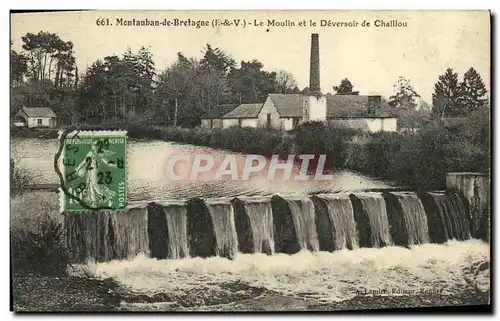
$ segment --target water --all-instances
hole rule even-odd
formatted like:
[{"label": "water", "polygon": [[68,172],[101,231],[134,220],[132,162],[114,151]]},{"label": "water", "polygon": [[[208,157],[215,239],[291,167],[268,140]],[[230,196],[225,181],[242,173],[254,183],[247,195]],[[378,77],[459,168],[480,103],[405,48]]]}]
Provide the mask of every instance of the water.
[{"label": "water", "polygon": [[443,227],[444,233],[447,239],[451,239],[464,240],[470,238],[471,236],[469,223],[467,217],[467,209],[461,198],[455,193],[451,193],[447,194],[443,193],[427,193],[432,196],[437,206]]},{"label": "water", "polygon": [[[305,195],[319,192],[357,191],[369,189],[381,189],[391,187],[389,183],[377,180],[349,171],[337,171],[332,174],[334,178],[330,181],[288,181],[276,180],[270,181],[262,177],[254,177],[249,181],[194,181],[190,182],[169,180],[166,173],[166,164],[170,156],[176,153],[192,155],[202,153],[208,153],[221,160],[227,154],[236,155],[231,152],[184,144],[178,144],[161,141],[150,141],[146,142],[134,141],[129,141],[127,147],[127,176],[128,201],[159,199],[172,199],[198,197],[229,197],[245,195],[270,195],[278,193],[282,194]],[[21,167],[29,171],[33,176],[33,184],[58,184],[58,179],[54,170],[54,157],[58,148],[58,141],[54,139],[31,139],[13,138],[11,142],[11,157],[18,161]]]},{"label": "water", "polygon": [[[305,298],[312,301],[325,302],[348,300],[357,295],[356,291],[387,289],[391,295],[393,289],[414,290],[419,292],[427,290],[439,290],[442,295],[459,294],[467,290],[471,279],[483,292],[489,288],[489,269],[480,272],[475,276],[467,269],[481,262],[490,262],[489,245],[477,240],[470,240],[462,242],[452,241],[445,244],[426,244],[407,247],[368,248],[331,252],[301,252],[292,255],[278,254],[271,256],[263,254],[238,254],[233,261],[218,257],[175,260],[157,260],[140,255],[130,261],[114,261],[80,266],[100,278],[113,277],[129,291],[150,296],[156,293],[166,293],[170,304],[179,304],[197,309],[206,308],[219,297],[236,296],[235,292],[229,288],[229,284],[239,284],[238,296],[252,296],[248,287],[258,287],[274,293],[269,295],[284,295],[295,298]],[[146,304],[141,308],[148,309],[153,304]],[[72,272],[78,274],[78,269]]]},{"label": "water", "polygon": [[238,250],[238,242],[235,225],[233,207],[229,199],[210,199],[205,201],[205,203],[209,211],[213,223],[216,242],[216,255],[221,256],[230,257],[230,258],[234,257]]},{"label": "water", "polygon": [[[114,231],[114,245],[116,253],[116,257],[121,258],[132,258],[139,253],[149,254],[149,241],[147,225],[148,225],[148,213],[146,208],[136,208],[114,215],[110,215]],[[98,216],[93,213],[91,214]]]},{"label": "water", "polygon": [[402,216],[406,231],[408,235],[408,245],[420,244],[429,243],[430,241],[427,218],[424,207],[419,197],[415,193],[391,192],[392,195],[396,196],[402,210]]},{"label": "water", "polygon": [[370,233],[370,243],[372,247],[379,247],[391,245],[392,243],[390,232],[386,206],[385,201],[381,193],[356,193],[355,197],[361,201],[363,214],[367,217]]},{"label": "water", "polygon": [[178,259],[182,258],[189,257],[188,243],[187,228],[187,210],[186,206],[173,205],[171,206],[164,206],[166,218],[168,233],[168,259]]},{"label": "water", "polygon": [[340,250],[345,248],[354,249],[359,248],[359,240],[352,203],[349,194],[319,194],[318,197],[326,204],[330,221],[333,225],[334,235],[333,245],[335,250]]},{"label": "water", "polygon": [[319,244],[315,221],[315,211],[313,202],[309,198],[305,197],[295,198],[297,197],[283,197],[287,203],[292,215],[293,222],[298,242],[301,249],[306,250],[319,251]]},{"label": "water", "polygon": [[267,247],[270,253],[268,254],[274,254],[275,250],[274,231],[274,226],[272,213],[271,200],[270,198],[248,198],[240,197],[239,200],[243,202],[245,212],[249,219],[252,233],[253,247],[254,253],[264,253],[264,247]]}]

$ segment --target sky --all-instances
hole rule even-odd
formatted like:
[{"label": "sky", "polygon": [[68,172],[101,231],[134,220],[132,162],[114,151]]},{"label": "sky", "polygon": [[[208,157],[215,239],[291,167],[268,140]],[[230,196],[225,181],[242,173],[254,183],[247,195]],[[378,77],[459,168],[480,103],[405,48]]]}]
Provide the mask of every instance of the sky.
[{"label": "sky", "polygon": [[[135,52],[142,46],[150,47],[157,69],[163,70],[176,60],[178,51],[187,56],[201,58],[203,48],[208,44],[226,51],[238,62],[256,59],[262,62],[265,70],[286,70],[294,75],[301,89],[309,85],[309,72],[310,40],[312,33],[319,33],[321,89],[324,93],[328,92],[344,78],[348,78],[361,94],[378,94],[389,97],[399,76],[407,77],[425,102],[431,103],[434,86],[439,76],[449,67],[459,74],[460,80],[467,69],[474,67],[481,75],[489,92],[490,86],[490,17],[488,11],[91,11],[87,12],[68,12],[15,14],[11,15],[11,38],[14,50],[21,51],[22,42],[21,37],[30,32],[46,31],[56,33],[65,41],[72,41],[79,70],[83,71],[95,61],[111,54],[121,55],[129,46]],[[130,20],[135,19],[163,20],[186,19],[208,21],[209,26],[200,28],[185,26],[117,26],[117,19]],[[241,20],[239,25],[212,27],[213,19],[232,21]],[[397,22],[407,27],[377,27],[375,21],[383,21],[387,24]],[[284,26],[268,26],[268,20],[284,22]],[[103,18],[108,18],[111,26],[97,25]],[[346,26],[334,25],[339,22],[352,23]],[[305,26],[299,25],[303,21],[307,22]]]}]

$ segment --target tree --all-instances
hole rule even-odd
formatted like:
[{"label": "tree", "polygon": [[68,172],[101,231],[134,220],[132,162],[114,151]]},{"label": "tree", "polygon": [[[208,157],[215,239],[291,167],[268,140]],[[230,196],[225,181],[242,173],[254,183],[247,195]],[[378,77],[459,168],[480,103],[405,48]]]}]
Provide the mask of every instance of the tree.
[{"label": "tree", "polygon": [[275,84],[275,88],[276,86],[275,92],[284,94],[293,93],[295,89],[296,87],[297,89],[297,83],[295,78],[292,73],[288,72],[284,70],[280,70],[276,73]]},{"label": "tree", "polygon": [[242,61],[240,69],[234,68],[232,69],[228,76],[229,78],[231,90],[233,94],[233,103],[257,103],[265,101],[268,94],[274,91],[276,75],[276,72],[268,72],[263,70],[263,64],[257,60],[253,60],[248,62]]},{"label": "tree", "polygon": [[159,74],[158,85],[156,92],[157,100],[160,105],[159,113],[164,117],[171,121],[174,125],[185,125],[189,126],[196,125],[203,114],[206,101],[203,99],[208,99],[210,94],[204,84],[208,80],[204,77],[209,70],[201,68],[200,62],[193,58],[186,58],[182,53],[178,53],[178,60],[170,66],[164,71]]},{"label": "tree", "polygon": [[10,73],[11,87],[17,87],[21,85],[28,70],[27,59],[23,54],[20,54],[13,50],[10,50],[10,62],[11,68]]},{"label": "tree", "polygon": [[345,78],[346,79],[342,79],[340,85],[338,86],[333,86],[333,89],[335,93],[335,95],[358,95],[359,93],[359,91],[353,91],[353,86],[349,79]]},{"label": "tree", "polygon": [[[67,42],[63,41],[57,34],[41,31],[36,34],[28,33],[22,37],[23,44],[22,47],[25,52],[28,59],[29,73],[31,78],[40,81],[42,84],[44,80],[53,80],[55,87],[69,84],[69,81],[64,82],[65,77],[68,80],[73,77],[72,71],[74,70],[75,60],[73,54],[73,43],[69,41]],[[54,78],[52,79],[53,72],[55,72]],[[56,69],[54,71],[54,61]]]},{"label": "tree", "polygon": [[459,86],[460,96],[460,104],[462,107],[462,111],[468,115],[474,111],[478,110],[482,107],[486,106],[487,100],[485,97],[487,92],[485,84],[483,82],[481,77],[477,71],[472,67],[464,74],[463,82],[461,82]]},{"label": "tree", "polygon": [[235,62],[233,58],[228,54],[224,51],[219,48],[214,48],[209,44],[207,44],[203,51],[203,57],[200,62],[201,67],[208,70],[217,71],[224,75],[227,75],[231,69],[235,67]]},{"label": "tree", "polygon": [[432,96],[433,102],[433,107],[432,112],[435,119],[442,119],[446,116],[456,117],[462,114],[460,106],[460,90],[458,82],[458,74],[454,72],[451,68],[447,68],[446,72],[438,77],[434,92]]},{"label": "tree", "polygon": [[399,77],[397,81],[394,85],[394,93],[389,99],[389,104],[393,107],[398,109],[415,110],[417,104],[416,99],[421,96],[418,95],[411,84],[410,80],[403,77]]}]

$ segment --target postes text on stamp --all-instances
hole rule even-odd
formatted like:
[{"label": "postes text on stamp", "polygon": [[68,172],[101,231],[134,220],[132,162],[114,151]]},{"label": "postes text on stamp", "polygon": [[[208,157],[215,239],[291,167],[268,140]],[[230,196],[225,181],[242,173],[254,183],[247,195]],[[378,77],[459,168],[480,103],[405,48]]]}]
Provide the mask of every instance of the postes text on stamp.
[{"label": "postes text on stamp", "polygon": [[73,212],[107,210],[122,210],[126,205],[126,131],[73,131],[60,133],[60,148],[55,160],[56,171],[60,178],[61,200],[60,211]]}]

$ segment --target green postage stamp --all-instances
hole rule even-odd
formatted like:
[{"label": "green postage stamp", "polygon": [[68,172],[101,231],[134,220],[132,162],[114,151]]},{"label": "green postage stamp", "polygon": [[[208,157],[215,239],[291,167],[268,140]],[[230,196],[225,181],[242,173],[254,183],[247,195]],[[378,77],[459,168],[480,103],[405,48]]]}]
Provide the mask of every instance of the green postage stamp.
[{"label": "green postage stamp", "polygon": [[60,146],[55,161],[55,169],[60,179],[60,210],[68,212],[96,211],[101,210],[119,211],[126,207],[126,131],[73,131],[71,132],[60,132],[59,137]]}]

